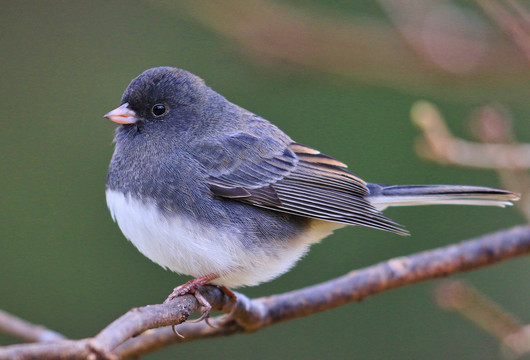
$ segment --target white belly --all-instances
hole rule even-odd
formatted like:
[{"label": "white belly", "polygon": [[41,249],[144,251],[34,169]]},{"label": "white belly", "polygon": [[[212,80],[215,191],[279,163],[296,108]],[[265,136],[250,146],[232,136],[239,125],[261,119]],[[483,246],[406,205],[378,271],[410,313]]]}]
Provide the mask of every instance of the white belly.
[{"label": "white belly", "polygon": [[218,274],[220,278],[211,283],[232,287],[255,285],[272,279],[287,271],[307,252],[309,245],[327,236],[334,230],[345,225],[316,220],[313,221],[310,229],[299,237],[289,242],[289,247],[271,253],[270,249],[246,249],[237,238],[238,231],[222,231],[207,224],[200,226],[191,218],[173,216],[169,217],[164,215],[152,204],[147,204],[116,191],[106,190],[107,203],[113,218],[118,224],[125,237],[131,241],[142,254],[163,267],[179,273],[197,277],[212,273]]}]

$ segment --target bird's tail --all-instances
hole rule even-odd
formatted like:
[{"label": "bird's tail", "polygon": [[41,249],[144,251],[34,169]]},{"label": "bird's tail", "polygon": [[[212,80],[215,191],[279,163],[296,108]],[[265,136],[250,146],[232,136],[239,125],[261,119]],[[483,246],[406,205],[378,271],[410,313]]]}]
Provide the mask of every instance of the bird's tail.
[{"label": "bird's tail", "polygon": [[370,192],[368,199],[378,210],[383,210],[390,206],[406,206],[427,205],[444,204],[467,205],[494,206],[504,207],[519,199],[519,195],[509,191],[488,187],[456,185],[396,185],[390,186],[386,185],[369,183],[367,185]]}]

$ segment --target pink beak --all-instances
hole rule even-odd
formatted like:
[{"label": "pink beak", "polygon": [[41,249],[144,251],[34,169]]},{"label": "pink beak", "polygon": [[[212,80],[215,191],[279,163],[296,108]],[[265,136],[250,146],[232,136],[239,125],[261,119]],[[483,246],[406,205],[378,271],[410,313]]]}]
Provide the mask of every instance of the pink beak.
[{"label": "pink beak", "polygon": [[128,107],[129,103],[124,103],[124,104],[104,115],[104,117],[110,120],[119,124],[132,124],[137,123],[138,119],[135,112]]}]

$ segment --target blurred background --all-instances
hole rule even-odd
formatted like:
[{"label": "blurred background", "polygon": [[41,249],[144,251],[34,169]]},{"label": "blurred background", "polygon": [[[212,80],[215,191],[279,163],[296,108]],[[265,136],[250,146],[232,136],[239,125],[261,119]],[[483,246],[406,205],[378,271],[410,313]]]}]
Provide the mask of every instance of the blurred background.
[{"label": "blurred background", "polygon": [[[132,307],[161,302],[175,286],[189,279],[166,271],[142,256],[122,235],[111,219],[104,198],[105,173],[113,151],[112,139],[115,125],[101,116],[120,104],[121,95],[131,79],[152,66],[181,66],[205,79],[207,84],[237,104],[272,121],[299,143],[310,145],[349,164],[349,169],[368,181],[387,183],[451,183],[505,187],[524,193],[526,166],[495,171],[496,166],[473,166],[450,166],[461,158],[445,159],[429,150],[429,141],[419,140],[423,131],[411,122],[411,109],[418,100],[428,100],[413,112],[418,123],[433,116],[459,138],[499,143],[530,142],[530,35],[528,3],[509,1],[427,1],[410,4],[406,1],[212,1],[95,1],[2,2],[0,42],[1,55],[0,138],[0,305],[2,309],[75,338],[90,337]],[[147,355],[146,360],[179,357],[342,359],[497,359],[503,357],[499,341],[456,313],[440,309],[432,295],[438,282],[428,282],[384,293],[341,308],[286,323],[256,333],[178,345]],[[254,298],[305,287],[387,259],[437,247],[526,222],[523,211],[513,208],[441,207],[389,209],[386,214],[412,231],[409,238],[362,228],[344,228],[318,245],[289,273],[265,285],[239,290]],[[455,277],[472,284],[526,323],[530,322],[529,258],[525,257]],[[0,346],[19,341],[0,334]]]}]

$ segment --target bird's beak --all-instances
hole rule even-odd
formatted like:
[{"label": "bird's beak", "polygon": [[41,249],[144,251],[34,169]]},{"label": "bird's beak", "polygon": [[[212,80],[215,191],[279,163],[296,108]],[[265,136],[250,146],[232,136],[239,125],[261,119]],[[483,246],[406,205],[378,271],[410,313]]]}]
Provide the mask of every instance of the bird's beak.
[{"label": "bird's beak", "polygon": [[104,115],[104,117],[119,124],[132,124],[137,123],[138,119],[135,112],[128,107],[129,103],[124,103],[124,104]]}]

